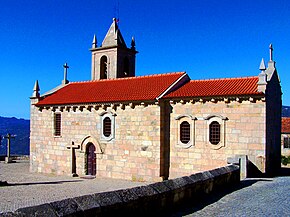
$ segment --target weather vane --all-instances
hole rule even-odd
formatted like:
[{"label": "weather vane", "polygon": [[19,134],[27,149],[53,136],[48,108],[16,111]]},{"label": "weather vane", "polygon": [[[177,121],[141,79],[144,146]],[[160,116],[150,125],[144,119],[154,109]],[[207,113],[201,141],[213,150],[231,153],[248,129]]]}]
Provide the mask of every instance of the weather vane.
[{"label": "weather vane", "polygon": [[115,12],[114,16],[116,19],[116,23],[119,23],[119,0],[116,0],[115,9],[114,14]]}]

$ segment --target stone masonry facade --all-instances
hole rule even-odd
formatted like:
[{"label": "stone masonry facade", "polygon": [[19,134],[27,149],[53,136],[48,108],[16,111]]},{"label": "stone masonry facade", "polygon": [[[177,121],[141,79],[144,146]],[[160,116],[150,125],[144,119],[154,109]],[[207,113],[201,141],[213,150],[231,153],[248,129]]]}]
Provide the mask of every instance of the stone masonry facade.
[{"label": "stone masonry facade", "polygon": [[[110,107],[89,108],[82,108],[59,111],[58,109],[54,111],[46,110],[39,111],[37,107],[32,107],[31,112],[31,126],[34,130],[31,133],[31,172],[37,172],[63,174],[71,175],[71,150],[67,148],[73,143],[81,145],[75,152],[77,174],[81,176],[86,174],[85,169],[85,158],[86,144],[93,143],[96,148],[96,164],[97,176],[142,181],[152,181],[160,180],[159,174],[160,154],[160,110],[158,105],[152,104],[147,105],[141,105],[118,107],[114,109]],[[115,135],[113,139],[109,141],[102,141],[101,136],[101,120],[102,114],[115,113]],[[53,136],[53,114],[59,112],[62,116],[61,136]]]},{"label": "stone masonry facade", "polygon": [[[75,151],[76,165],[76,173],[81,176],[86,175],[86,146],[92,142],[96,148],[96,176],[142,181],[160,181],[163,175],[161,161],[166,161],[161,153],[161,142],[160,104],[149,103],[145,105],[118,106],[114,108],[110,106],[85,107],[56,109],[55,111],[48,109],[39,110],[39,108],[32,106],[31,119],[31,126],[34,130],[31,133],[31,172],[38,172],[70,175],[72,162],[70,146],[72,142],[81,146]],[[227,165],[227,158],[237,155],[247,155],[250,161],[254,163],[259,170],[265,173],[265,102],[261,99],[254,102],[248,100],[227,102],[220,101],[216,102],[172,102],[168,105],[172,111],[170,115],[170,127],[169,162],[165,162],[168,172],[164,176],[168,178],[174,178]],[[115,114],[115,137],[109,141],[101,141],[101,116],[108,113]],[[220,121],[222,128],[221,143],[217,145],[210,144],[208,137],[208,127],[211,119]],[[191,123],[192,140],[188,146],[180,143],[178,130],[180,122],[186,119]],[[60,112],[62,116],[61,136],[53,136],[53,115]]]},{"label": "stone masonry facade", "polygon": [[[204,171],[228,164],[227,163],[227,158],[237,155],[247,155],[250,161],[254,163],[261,171],[265,172],[265,168],[264,164],[265,160],[265,102],[259,100],[252,102],[246,100],[240,102],[234,101],[227,103],[222,101],[216,102],[199,102],[193,103],[189,102],[177,103],[172,103],[172,111],[170,125],[171,132],[170,145],[170,177],[179,177],[185,174],[190,174],[194,172]],[[179,138],[178,128],[181,121],[189,120],[194,129],[192,129],[192,140],[190,146],[181,144]],[[217,120],[221,125],[221,143],[217,145],[210,144],[208,137],[209,124],[212,120]],[[177,116],[182,118],[177,120]]]}]

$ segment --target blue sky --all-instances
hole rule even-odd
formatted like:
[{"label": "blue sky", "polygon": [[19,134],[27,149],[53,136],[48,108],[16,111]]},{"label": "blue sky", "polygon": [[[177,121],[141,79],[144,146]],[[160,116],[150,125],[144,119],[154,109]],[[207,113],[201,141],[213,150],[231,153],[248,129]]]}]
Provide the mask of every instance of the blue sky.
[{"label": "blue sky", "polygon": [[1,99],[0,116],[24,118],[29,119],[30,98],[35,80],[39,80],[41,94],[60,84],[63,77],[63,70],[62,65],[67,61],[69,65],[68,80],[73,81],[90,80],[91,60],[91,54],[89,49],[95,33],[100,45],[114,17],[118,16],[120,20],[119,27],[128,46],[133,35],[135,38],[138,52],[136,62],[136,75],[144,75],[180,71],[186,71],[192,79],[225,78],[230,77],[255,76],[259,74],[259,66],[262,56],[267,63],[269,59],[269,44],[273,42],[274,52],[274,58],[281,81],[283,94],[283,105],[290,105],[289,81],[290,63],[290,1],[286,0],[160,0],[102,0],[44,0],[40,1],[30,0],[0,0],[0,93]]}]

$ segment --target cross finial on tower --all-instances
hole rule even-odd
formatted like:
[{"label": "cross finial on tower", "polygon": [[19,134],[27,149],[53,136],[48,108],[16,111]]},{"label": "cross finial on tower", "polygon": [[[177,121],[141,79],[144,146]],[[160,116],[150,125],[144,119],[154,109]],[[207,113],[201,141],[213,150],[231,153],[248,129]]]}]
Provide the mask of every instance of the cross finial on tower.
[{"label": "cross finial on tower", "polygon": [[70,81],[67,80],[67,72],[69,67],[67,63],[66,63],[63,65],[64,69],[64,79],[62,83],[65,84],[66,84]]},{"label": "cross finial on tower", "polygon": [[273,47],[271,43],[269,47],[270,53],[270,61],[273,61]]}]

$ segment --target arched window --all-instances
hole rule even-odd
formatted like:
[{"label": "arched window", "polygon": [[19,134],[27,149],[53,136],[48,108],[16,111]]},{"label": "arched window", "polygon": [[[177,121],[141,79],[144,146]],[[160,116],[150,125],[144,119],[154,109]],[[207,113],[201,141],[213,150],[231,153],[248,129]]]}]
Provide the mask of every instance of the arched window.
[{"label": "arched window", "polygon": [[105,117],[103,120],[103,135],[106,137],[110,137],[112,132],[112,125],[111,125],[112,123],[110,118],[109,117]]},{"label": "arched window", "polygon": [[130,72],[129,73],[130,68],[129,61],[128,57],[125,57],[124,60],[124,68],[123,72],[125,77],[129,76]]},{"label": "arched window", "polygon": [[209,128],[209,139],[211,144],[216,145],[221,141],[221,135],[220,137],[221,132],[221,128],[220,124],[216,121],[214,121],[210,123]]},{"label": "arched window", "polygon": [[100,138],[102,142],[109,142],[114,139],[115,139],[115,122],[116,114],[111,112],[110,112],[105,111],[100,114],[100,127],[96,127],[100,129],[100,132],[101,138]]},{"label": "arched window", "polygon": [[183,144],[187,144],[190,140],[190,125],[187,121],[183,121],[180,125],[180,140]]},{"label": "arched window", "polygon": [[102,56],[100,60],[100,79],[107,79],[108,77],[108,69],[107,67],[108,61],[106,56]]}]

